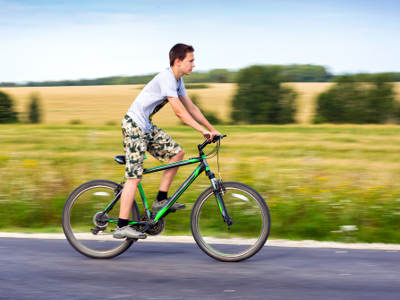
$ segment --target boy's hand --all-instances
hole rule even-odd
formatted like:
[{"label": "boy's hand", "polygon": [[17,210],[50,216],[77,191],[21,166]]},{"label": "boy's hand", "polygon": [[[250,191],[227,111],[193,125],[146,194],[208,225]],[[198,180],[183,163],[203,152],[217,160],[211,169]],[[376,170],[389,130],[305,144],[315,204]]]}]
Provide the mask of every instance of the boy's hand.
[{"label": "boy's hand", "polygon": [[204,131],[201,132],[203,136],[207,141],[211,141],[213,137],[211,132],[209,131],[204,130]]},{"label": "boy's hand", "polygon": [[218,136],[222,134],[216,130],[208,131],[204,130],[202,133],[204,137],[207,141],[212,141],[214,137],[214,136]]},{"label": "boy's hand", "polygon": [[220,136],[221,134],[221,133],[214,129],[215,130],[213,130],[209,133],[211,133],[211,141],[214,137],[215,136]]}]

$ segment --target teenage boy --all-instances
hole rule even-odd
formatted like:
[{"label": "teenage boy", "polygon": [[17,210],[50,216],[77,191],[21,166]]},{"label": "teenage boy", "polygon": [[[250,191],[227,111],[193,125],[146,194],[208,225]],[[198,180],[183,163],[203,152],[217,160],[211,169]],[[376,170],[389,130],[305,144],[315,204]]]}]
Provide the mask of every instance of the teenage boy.
[{"label": "teenage boy", "polygon": [[[130,107],[122,122],[123,141],[126,160],[125,176],[127,179],[121,195],[120,211],[118,225],[114,233],[114,238],[134,238],[145,239],[146,235],[127,225],[138,184],[142,178],[144,154],[146,150],[158,160],[170,163],[181,161],[184,155],[184,151],[166,132],[151,123],[151,117],[167,103],[169,103],[176,116],[185,123],[201,133],[206,139],[211,140],[215,136],[220,134],[207,120],[198,108],[187,95],[182,78],[183,75],[189,75],[194,67],[194,50],[192,46],[181,44],[177,44],[169,51],[170,67],[156,75],[142,90]],[[164,171],[157,198],[152,207],[152,211],[156,212],[164,206],[168,200],[167,194],[178,167]],[[184,209],[185,205],[175,202],[171,208],[175,210]]]}]

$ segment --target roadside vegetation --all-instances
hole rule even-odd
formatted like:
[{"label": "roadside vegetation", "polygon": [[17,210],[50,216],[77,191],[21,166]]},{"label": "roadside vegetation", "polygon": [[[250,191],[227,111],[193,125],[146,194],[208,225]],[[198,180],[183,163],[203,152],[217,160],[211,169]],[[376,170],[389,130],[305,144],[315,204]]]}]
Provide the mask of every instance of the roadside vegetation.
[{"label": "roadside vegetation", "polygon": [[[270,208],[272,221],[271,236],[277,238],[372,242],[400,243],[400,184],[398,180],[400,171],[400,128],[396,126],[331,126],[327,125],[301,126],[292,125],[278,126],[257,125],[253,126],[218,126],[219,130],[228,135],[221,148],[221,173],[224,180],[241,181],[257,189],[267,201]],[[61,213],[66,198],[75,187],[84,182],[95,179],[106,179],[119,182],[123,180],[124,168],[113,161],[114,155],[122,154],[120,126],[92,126],[76,125],[55,126],[19,124],[0,126],[0,231],[61,231]],[[190,234],[190,210],[199,193],[210,185],[206,176],[201,176],[182,197],[182,202],[187,203],[188,209],[168,216],[166,234]],[[185,126],[164,128],[185,148],[187,158],[196,155],[196,146],[201,140],[200,135]],[[150,201],[156,196],[161,174],[155,173],[144,177],[143,185]],[[177,188],[192,170],[192,165],[180,169],[171,191]],[[158,164],[151,156],[146,162],[147,168]],[[217,173],[216,160],[211,160],[211,168]]]}]

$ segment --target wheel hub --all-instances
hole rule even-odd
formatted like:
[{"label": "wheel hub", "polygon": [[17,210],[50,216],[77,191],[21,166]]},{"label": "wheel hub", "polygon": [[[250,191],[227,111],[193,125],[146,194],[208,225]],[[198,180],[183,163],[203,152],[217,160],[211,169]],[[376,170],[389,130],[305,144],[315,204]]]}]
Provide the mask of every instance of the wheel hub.
[{"label": "wheel hub", "polygon": [[93,217],[93,221],[94,225],[100,230],[103,230],[107,228],[108,224],[109,218],[107,214],[102,212],[97,212]]}]

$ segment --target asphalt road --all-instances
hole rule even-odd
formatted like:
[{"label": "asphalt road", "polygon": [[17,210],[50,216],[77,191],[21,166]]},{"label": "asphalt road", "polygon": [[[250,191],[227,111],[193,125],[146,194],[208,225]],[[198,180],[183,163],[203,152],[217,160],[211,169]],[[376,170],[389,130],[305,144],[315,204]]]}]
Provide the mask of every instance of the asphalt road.
[{"label": "asphalt road", "polygon": [[238,263],[225,263],[216,261],[206,255],[194,244],[172,243],[138,242],[122,255],[111,260],[98,260],[87,258],[78,253],[64,240],[51,240],[0,238],[0,299],[169,299],[364,299],[400,299],[400,251],[393,251],[293,248],[267,246],[251,259]]}]

